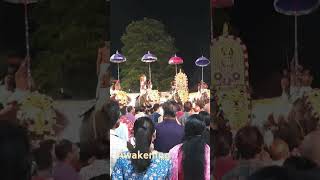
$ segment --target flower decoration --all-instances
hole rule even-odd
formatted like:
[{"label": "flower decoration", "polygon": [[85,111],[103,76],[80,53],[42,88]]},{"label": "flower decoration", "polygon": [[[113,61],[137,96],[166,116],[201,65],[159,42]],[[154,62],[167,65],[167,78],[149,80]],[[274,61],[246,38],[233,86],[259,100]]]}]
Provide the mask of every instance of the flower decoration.
[{"label": "flower decoration", "polygon": [[38,137],[42,137],[43,138],[47,136],[54,136],[54,126],[56,123],[56,114],[53,107],[53,101],[50,97],[34,92],[29,95],[23,100],[21,101],[19,110],[17,114],[17,117],[21,124],[27,127],[31,135]]}]

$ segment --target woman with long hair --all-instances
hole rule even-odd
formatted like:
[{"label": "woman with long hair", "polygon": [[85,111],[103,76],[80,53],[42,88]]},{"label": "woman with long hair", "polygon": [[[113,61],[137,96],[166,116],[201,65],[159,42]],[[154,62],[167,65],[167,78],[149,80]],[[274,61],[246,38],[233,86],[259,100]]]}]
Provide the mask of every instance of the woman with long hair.
[{"label": "woman with long hair", "polygon": [[187,120],[184,131],[185,135],[183,143],[176,146],[172,148],[169,152],[170,157],[173,165],[172,168],[172,174],[171,179],[174,180],[195,180],[193,179],[202,180],[210,180],[210,147],[206,144],[204,135],[206,128],[205,122],[201,121],[199,115],[191,115]]},{"label": "woman with long hair", "polygon": [[169,157],[165,154],[154,151],[152,147],[152,143],[155,138],[155,128],[153,123],[151,119],[147,117],[140,117],[135,121],[134,126],[134,134],[135,144],[133,148],[129,148],[129,152],[124,152],[117,161],[114,168],[112,172],[112,179],[163,179],[165,180],[170,178],[171,162]]}]

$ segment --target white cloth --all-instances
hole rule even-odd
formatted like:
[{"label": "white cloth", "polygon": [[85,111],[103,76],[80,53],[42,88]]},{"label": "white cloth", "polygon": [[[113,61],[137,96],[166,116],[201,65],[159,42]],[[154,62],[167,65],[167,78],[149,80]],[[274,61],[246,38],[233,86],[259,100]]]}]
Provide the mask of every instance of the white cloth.
[{"label": "white cloth", "polygon": [[115,131],[111,129],[110,132],[110,166],[110,172],[112,172],[112,170],[117,160],[122,152],[127,151],[128,151],[127,144],[127,142],[123,140],[119,137],[118,136]]},{"label": "white cloth", "polygon": [[107,88],[101,88],[101,82],[103,77],[107,72],[110,65],[109,63],[101,63],[100,65],[100,69],[98,81],[96,91],[96,98],[103,98],[107,96],[108,94],[109,96]]},{"label": "white cloth", "polygon": [[127,125],[123,123],[120,122],[120,123],[119,127],[115,129],[115,132],[117,136],[126,141],[127,141],[129,140],[128,129]]},{"label": "white cloth", "polygon": [[139,113],[135,115],[135,119],[137,119],[141,117],[147,117],[147,115],[145,113],[141,112],[139,112]]},{"label": "white cloth", "polygon": [[106,174],[109,174],[109,167],[110,165],[108,161],[106,160],[95,160],[93,163],[87,166],[83,167],[80,171],[79,176],[80,174],[80,180],[90,180],[92,178]]}]

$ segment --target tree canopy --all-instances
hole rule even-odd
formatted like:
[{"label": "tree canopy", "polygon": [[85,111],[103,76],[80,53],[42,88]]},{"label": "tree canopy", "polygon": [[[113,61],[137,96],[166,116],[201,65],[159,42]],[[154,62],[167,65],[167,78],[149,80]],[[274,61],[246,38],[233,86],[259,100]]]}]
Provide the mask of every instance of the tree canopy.
[{"label": "tree canopy", "polygon": [[148,64],[141,62],[142,56],[148,51],[157,56],[158,60],[157,62],[151,64],[152,74],[152,78],[153,88],[163,91],[167,91],[170,87],[170,83],[173,79],[175,74],[174,67],[168,65],[168,60],[177,50],[174,45],[174,38],[170,36],[168,32],[166,32],[165,26],[160,21],[153,19],[144,18],[144,20],[134,21],[127,26],[126,31],[122,36],[121,40],[124,45],[122,49],[122,53],[127,57],[127,62],[122,65],[121,66],[122,87],[126,90],[130,89],[134,92],[139,92],[139,78],[141,74],[145,74],[148,78]]},{"label": "tree canopy", "polygon": [[36,25],[34,33],[32,33],[32,46],[35,52],[35,56],[32,60],[32,70],[36,83],[43,92],[53,95],[59,88],[63,88],[70,92],[73,96],[80,97],[94,97],[97,80],[96,73],[96,66],[97,50],[100,45],[106,39],[107,29],[107,21],[106,4],[105,0],[84,0],[80,1],[74,0],[61,1],[49,0],[39,1],[31,11],[32,19]]}]

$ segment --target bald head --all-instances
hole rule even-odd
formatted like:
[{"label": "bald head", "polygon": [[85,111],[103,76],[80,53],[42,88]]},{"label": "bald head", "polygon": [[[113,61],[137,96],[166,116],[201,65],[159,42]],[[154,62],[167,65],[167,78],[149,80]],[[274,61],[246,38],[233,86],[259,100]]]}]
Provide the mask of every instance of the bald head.
[{"label": "bald head", "polygon": [[286,159],[289,155],[289,148],[287,143],[281,139],[275,139],[272,144],[270,148],[270,154],[273,160],[279,160]]},{"label": "bald head", "polygon": [[303,141],[300,147],[301,155],[311,160],[312,160],[318,164],[319,167],[320,165],[320,145],[319,141],[320,137],[320,130],[317,130],[307,135]]}]

